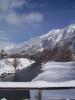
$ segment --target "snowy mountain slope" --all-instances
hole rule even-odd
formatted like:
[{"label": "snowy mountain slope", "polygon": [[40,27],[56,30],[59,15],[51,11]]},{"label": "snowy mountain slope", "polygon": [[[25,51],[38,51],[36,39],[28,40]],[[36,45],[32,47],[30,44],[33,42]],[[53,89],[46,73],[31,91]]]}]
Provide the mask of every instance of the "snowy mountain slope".
[{"label": "snowy mountain slope", "polygon": [[75,47],[75,24],[73,24],[63,29],[54,29],[45,34],[46,35],[39,36],[35,38],[31,39],[28,41],[20,44],[15,47],[14,48],[9,50],[8,52],[17,53],[15,52],[25,54],[26,53],[30,54],[34,54],[38,52],[40,52],[44,49],[42,48],[52,48],[57,45],[61,46],[62,45],[66,43],[66,44],[70,45],[70,47],[74,49]]}]

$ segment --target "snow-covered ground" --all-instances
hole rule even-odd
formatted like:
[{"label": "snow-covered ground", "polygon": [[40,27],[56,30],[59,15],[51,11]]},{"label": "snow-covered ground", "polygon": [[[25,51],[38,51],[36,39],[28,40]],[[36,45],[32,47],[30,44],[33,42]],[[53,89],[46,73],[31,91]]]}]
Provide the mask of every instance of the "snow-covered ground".
[{"label": "snow-covered ground", "polygon": [[51,81],[49,82],[53,81],[51,82],[62,81],[66,81],[75,79],[75,63],[73,62],[49,62],[45,64],[42,64],[42,70],[41,68],[42,72],[43,73],[40,73],[37,77],[33,79],[33,81],[38,80]]},{"label": "snow-covered ground", "polygon": [[[14,59],[2,59],[4,60],[0,60],[0,75],[4,73],[7,73],[5,74],[10,73],[14,73],[15,71],[13,65]],[[27,67],[33,63],[35,62],[33,61],[29,61],[28,59],[22,58],[24,59],[20,58],[19,57],[18,62],[19,64],[17,68],[18,69],[20,70],[26,67]]]},{"label": "snow-covered ground", "polygon": [[69,88],[69,87],[73,88],[74,87],[75,89],[75,80],[71,80],[71,81],[58,82],[54,82],[42,81],[26,82],[0,82],[0,88],[14,88],[12,89],[17,88],[22,88],[20,89],[26,88],[33,89],[40,88],[38,89],[49,88],[63,88],[61,87]]},{"label": "snow-covered ground", "polygon": [[[60,86],[60,84],[61,83],[62,83],[61,85],[63,86],[67,85],[66,86],[74,85],[74,84],[70,82],[74,82],[72,81],[75,80],[75,62],[49,62],[45,64],[42,64],[42,73],[40,73],[37,77],[32,80],[32,82],[37,81],[43,81],[50,82],[49,85],[51,86],[55,84],[55,85]],[[58,99],[56,100],[60,99],[60,100],[62,99],[69,98],[73,99],[71,98],[75,99],[75,90],[71,89],[67,90],[42,90],[42,100],[53,100]],[[37,100],[38,92],[38,90],[34,91],[36,90],[34,90],[30,92],[31,94],[31,100]],[[41,82],[42,86],[44,83]],[[66,82],[69,81],[68,83]],[[40,87],[40,84],[39,85]]]}]

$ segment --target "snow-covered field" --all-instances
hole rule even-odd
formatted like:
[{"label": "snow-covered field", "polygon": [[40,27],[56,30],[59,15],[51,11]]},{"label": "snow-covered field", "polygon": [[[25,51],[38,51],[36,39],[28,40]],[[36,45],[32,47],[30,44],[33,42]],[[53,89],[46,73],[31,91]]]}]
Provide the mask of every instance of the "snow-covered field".
[{"label": "snow-covered field", "polygon": [[42,73],[37,76],[37,77],[33,79],[33,81],[37,80],[41,80],[53,82],[64,81],[72,80],[75,79],[75,63],[73,62],[49,62],[45,64],[42,64],[42,70],[41,68],[42,72]]},{"label": "snow-covered field", "polygon": [[[67,86],[69,85],[73,85],[75,84],[71,83],[74,79],[75,81],[75,62],[49,62],[45,64],[42,64],[42,73],[37,76],[37,77],[32,80],[33,82],[36,81],[43,81],[50,82],[50,86],[54,85],[55,84],[60,86],[59,82],[60,84],[60,82],[64,84],[61,84],[62,86],[67,85]],[[75,99],[75,90],[71,89],[67,90],[42,90],[42,100],[53,100],[58,99],[56,100],[61,99],[59,100],[64,99],[68,100],[68,98]],[[37,100],[38,92],[38,90],[34,91],[36,90],[34,90],[30,92],[31,94],[31,100]],[[68,81],[69,81],[68,83],[64,83]]]},{"label": "snow-covered field", "polygon": [[[2,59],[4,60],[0,60],[0,75],[4,73],[8,74],[9,73],[14,73],[15,71],[13,64],[14,60],[15,59]],[[29,61],[29,60],[24,58],[22,59],[23,58],[18,58],[18,62],[19,64],[17,68],[18,69],[20,70],[26,67],[27,67],[33,63],[35,62],[33,61]]]}]

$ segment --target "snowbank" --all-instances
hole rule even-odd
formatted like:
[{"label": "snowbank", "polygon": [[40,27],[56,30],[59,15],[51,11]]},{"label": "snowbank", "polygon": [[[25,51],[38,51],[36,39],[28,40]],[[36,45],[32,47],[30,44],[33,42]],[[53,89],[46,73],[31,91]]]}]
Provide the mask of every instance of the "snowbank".
[{"label": "snowbank", "polygon": [[[4,73],[14,73],[15,69],[14,71],[13,63],[14,59],[2,59],[4,60],[0,60],[0,75]],[[18,60],[19,62],[19,66],[16,68],[20,70],[26,67],[27,67],[33,63],[34,63],[34,61],[30,61],[27,59],[23,58],[19,58]]]},{"label": "snowbank", "polygon": [[41,89],[46,88],[60,88],[65,87],[66,88],[70,87],[73,88],[71,87],[75,88],[75,80],[70,80],[72,81],[58,82],[53,82],[41,81],[27,82],[0,82],[0,88],[22,88],[20,89],[25,88],[36,89],[37,88]]}]

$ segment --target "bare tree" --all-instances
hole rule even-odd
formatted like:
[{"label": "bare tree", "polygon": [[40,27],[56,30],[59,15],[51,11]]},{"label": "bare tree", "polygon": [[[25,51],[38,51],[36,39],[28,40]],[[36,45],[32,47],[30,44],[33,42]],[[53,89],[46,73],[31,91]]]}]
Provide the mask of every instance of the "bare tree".
[{"label": "bare tree", "polygon": [[45,39],[44,41],[43,39],[42,46],[44,48],[43,53],[43,58],[44,56],[43,61],[45,63],[50,60],[52,59],[52,48],[51,50],[52,44],[52,39],[51,41],[47,39]]},{"label": "bare tree", "polygon": [[6,52],[2,49],[0,52],[0,58],[1,60],[7,58],[7,56]]},{"label": "bare tree", "polygon": [[72,53],[70,47],[68,45],[64,44],[63,46],[59,47],[55,47],[53,51],[54,56],[53,54],[53,56],[55,61],[71,61],[72,59]]},{"label": "bare tree", "polygon": [[52,60],[52,49],[44,49],[43,52],[43,62],[45,63],[51,60]]},{"label": "bare tree", "polygon": [[16,71],[17,66],[18,68],[19,63],[18,58],[14,58],[13,65]]},{"label": "bare tree", "polygon": [[16,82],[17,79],[17,69],[20,63],[18,59],[19,58],[14,58],[13,62],[13,66],[15,70],[15,75],[14,78]]}]

